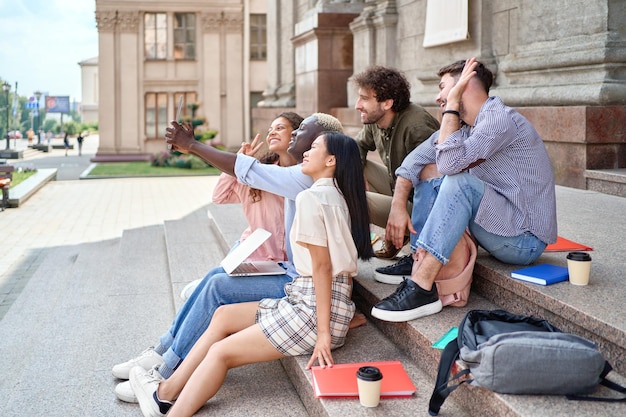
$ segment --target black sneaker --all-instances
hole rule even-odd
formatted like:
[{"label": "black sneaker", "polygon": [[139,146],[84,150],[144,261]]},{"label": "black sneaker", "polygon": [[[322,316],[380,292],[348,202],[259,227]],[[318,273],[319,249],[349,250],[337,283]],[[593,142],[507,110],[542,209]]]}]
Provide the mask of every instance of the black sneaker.
[{"label": "black sneaker", "polygon": [[382,300],[373,307],[371,312],[372,316],[384,321],[397,322],[403,322],[438,313],[443,307],[438,295],[435,283],[431,290],[427,291],[423,289],[410,279],[405,279],[398,287],[394,293]]},{"label": "black sneaker", "polygon": [[410,278],[413,264],[413,255],[412,254],[401,257],[395,264],[376,268],[375,280],[383,283],[399,285],[406,278]]}]

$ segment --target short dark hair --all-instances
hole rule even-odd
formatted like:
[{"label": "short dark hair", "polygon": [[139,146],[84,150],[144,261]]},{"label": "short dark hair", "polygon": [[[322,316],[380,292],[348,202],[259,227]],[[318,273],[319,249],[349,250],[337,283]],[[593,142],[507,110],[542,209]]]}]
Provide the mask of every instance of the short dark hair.
[{"label": "short dark hair", "polygon": [[303,117],[298,114],[294,112],[282,112],[275,118],[284,118],[289,121],[289,122],[291,126],[292,130],[297,130],[300,125],[303,119]]},{"label": "short dark hair", "polygon": [[376,96],[377,101],[381,102],[389,99],[393,100],[392,110],[396,112],[400,112],[408,107],[410,103],[410,84],[404,75],[396,69],[380,66],[371,66],[362,72],[354,76],[353,81],[359,88],[365,88],[373,90]]},{"label": "short dark hair", "polygon": [[371,243],[369,214],[365,190],[365,182],[359,148],[354,139],[342,133],[331,131],[326,131],[319,135],[324,137],[327,151],[329,155],[334,155],[336,160],[334,176],[335,182],[346,202],[351,220],[351,233],[360,259],[367,260],[374,255]]},{"label": "short dark hair", "polygon": [[[476,61],[477,65],[475,69],[476,74],[475,78],[479,80],[485,89],[486,92],[488,93],[493,82],[493,75],[491,71],[479,61]],[[459,77],[463,70],[466,60],[461,60],[453,63],[449,65],[442,67],[437,73],[438,76],[441,77],[446,74],[450,75],[456,79]]]}]

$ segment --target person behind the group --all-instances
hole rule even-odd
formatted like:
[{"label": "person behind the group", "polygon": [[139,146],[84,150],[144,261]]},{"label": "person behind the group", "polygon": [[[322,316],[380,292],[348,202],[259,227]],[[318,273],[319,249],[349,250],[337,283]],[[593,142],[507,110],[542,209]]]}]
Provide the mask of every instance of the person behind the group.
[{"label": "person behind the group", "polygon": [[[292,280],[297,274],[292,262],[293,258],[287,239],[287,253],[289,261],[283,263],[287,268],[287,274],[249,277],[229,277],[222,268],[211,270],[194,291],[177,314],[169,331],[162,336],[157,346],[146,349],[141,355],[117,366],[120,372],[114,372],[115,377],[127,379],[128,371],[135,365],[143,366],[155,379],[168,378],[184,359],[193,345],[208,326],[216,309],[221,305],[241,302],[258,301],[263,298],[279,298],[284,296],[284,285]],[[173,121],[166,133],[166,140],[175,149],[184,153],[192,153],[226,173],[236,174],[239,182],[256,189],[279,195],[285,198],[285,235],[289,235],[295,212],[295,199],[298,194],[312,185],[312,178],[303,174],[299,165],[284,167],[272,164],[263,164],[256,158],[244,153],[255,153],[255,148],[238,154],[219,150],[195,140],[192,128]],[[335,117],[322,113],[315,113],[303,120],[298,128],[292,132],[288,153],[299,163],[303,161],[303,153],[310,148],[312,142],[323,131],[343,131],[342,125]],[[126,381],[116,386],[117,397],[129,401],[136,400]]]},{"label": "person behind the group", "polygon": [[[504,105],[500,98],[488,96],[494,76],[483,64],[472,58],[465,61],[458,61],[439,70],[440,82],[436,101],[443,111],[441,129],[434,144],[436,165],[426,165],[410,158],[424,156],[423,152],[418,151],[408,156],[399,171],[394,198],[390,220],[394,224],[387,228],[387,235],[396,245],[401,243],[407,228],[420,234],[415,243],[424,256],[418,268],[413,268],[411,279],[403,280],[394,293],[374,306],[372,316],[389,321],[405,321],[436,313],[442,308],[434,281],[442,266],[448,262],[452,251],[467,228],[477,243],[497,259],[506,263],[524,265],[534,262],[543,252],[547,244],[554,243],[557,237],[555,186],[551,163],[542,140],[530,122],[515,110]],[[414,194],[414,205],[421,205],[424,218],[411,221],[402,203],[412,190]],[[431,173],[426,175],[417,168],[427,166]]]},{"label": "person behind the group", "polygon": [[[230,281],[223,268],[219,266],[210,270],[204,278],[193,282],[184,288],[181,294],[185,300],[190,298],[177,313],[169,330],[161,336],[155,346],[147,349],[137,357],[113,367],[112,374],[117,378],[127,380],[130,369],[137,365],[143,366],[147,369],[157,366],[156,370],[164,379],[170,376],[208,325],[214,310],[219,306],[218,300],[225,302],[229,300],[229,293],[221,292],[213,300],[207,300],[206,294],[201,292],[194,294],[196,287],[201,286],[208,291],[215,286],[207,281]],[[249,226],[241,235],[242,241],[255,229],[261,227],[271,232],[272,236],[250,256],[249,260],[286,260],[284,213],[284,199],[280,196],[230,181],[235,178],[224,173],[214,191],[214,198],[219,202],[225,203],[233,198],[226,188],[230,185],[230,190],[235,192],[242,203],[242,209]],[[298,114],[291,112],[283,112],[271,124],[265,141],[269,152],[263,162],[275,164],[279,166],[290,166],[296,164],[296,159],[287,151],[294,131],[298,128],[303,119]],[[237,277],[236,283],[227,287],[239,292],[241,288],[237,284],[245,285],[252,291],[259,290],[260,298],[264,295],[263,286],[271,294],[281,294],[283,285],[291,279],[286,276],[255,277],[253,282],[250,277]],[[127,381],[116,385],[115,391],[118,398],[128,402],[134,402],[135,398]],[[259,135],[253,141],[256,149],[263,144],[258,142]],[[234,298],[235,302],[251,300]],[[246,142],[241,149],[249,149]]]},{"label": "person behind the group", "polygon": [[78,151],[78,155],[81,156],[82,154],[82,147],[84,139],[82,132],[80,132],[77,137],[76,139],[77,141]]},{"label": "person behind the group", "polygon": [[65,132],[63,141],[64,145],[65,152],[65,156],[68,156],[68,151],[70,147],[69,140],[69,133],[67,132]]},{"label": "person behind the group", "polygon": [[[439,129],[439,121],[422,107],[410,101],[410,84],[404,75],[396,69],[380,66],[372,66],[354,76],[353,81],[358,89],[358,97],[354,108],[360,112],[361,122],[365,125],[356,137],[359,147],[368,185],[368,201],[372,223],[382,227],[386,225],[396,181],[395,171],[401,164],[406,155]],[[407,241],[395,246],[386,238],[382,248],[376,252],[376,256],[382,258],[393,258]],[[368,152],[377,150],[383,165],[367,159]],[[406,203],[410,204],[410,199]]]},{"label": "person behind the group", "polygon": [[171,378],[160,382],[147,378],[141,368],[131,369],[130,380],[144,416],[164,416],[171,406],[168,416],[191,416],[205,404],[220,388],[229,369],[248,364],[313,353],[306,367],[318,362],[321,367],[334,365],[331,350],[343,345],[355,307],[351,299],[352,279],[357,273],[357,258],[369,259],[373,254],[369,236],[369,219],[365,193],[365,184],[357,145],[352,138],[336,132],[323,132],[304,155],[302,172],[312,177],[314,182],[311,188],[300,193],[296,200],[297,209],[290,237],[298,275],[286,289],[286,296],[280,299],[264,299],[257,303],[233,304],[219,308],[207,330]]}]

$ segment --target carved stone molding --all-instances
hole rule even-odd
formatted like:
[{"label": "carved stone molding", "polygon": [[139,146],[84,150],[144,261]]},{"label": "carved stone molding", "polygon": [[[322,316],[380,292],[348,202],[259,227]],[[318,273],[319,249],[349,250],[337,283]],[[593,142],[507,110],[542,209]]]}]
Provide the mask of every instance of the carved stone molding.
[{"label": "carved stone molding", "polygon": [[117,11],[113,10],[99,10],[95,11],[97,28],[99,32],[114,32],[117,20]]},{"label": "carved stone molding", "polygon": [[227,32],[241,32],[243,29],[243,15],[240,13],[224,13],[223,16],[223,23],[225,28]]},{"label": "carved stone molding", "polygon": [[138,33],[139,29],[140,19],[140,15],[138,11],[130,12],[120,11],[122,12],[118,12],[118,26],[120,32],[133,33]]},{"label": "carved stone molding", "polygon": [[204,32],[218,32],[223,28],[228,32],[241,32],[243,29],[243,16],[241,13],[227,12],[206,13],[202,13],[200,17],[201,18],[202,26]]}]

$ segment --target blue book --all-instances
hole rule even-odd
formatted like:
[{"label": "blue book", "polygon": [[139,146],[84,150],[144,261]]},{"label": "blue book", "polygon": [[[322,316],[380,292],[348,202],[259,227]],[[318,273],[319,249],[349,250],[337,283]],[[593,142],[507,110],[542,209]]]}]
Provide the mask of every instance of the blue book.
[{"label": "blue book", "polygon": [[517,270],[511,271],[511,277],[517,279],[541,285],[549,285],[568,280],[568,269],[565,267],[549,264],[541,264]]}]

